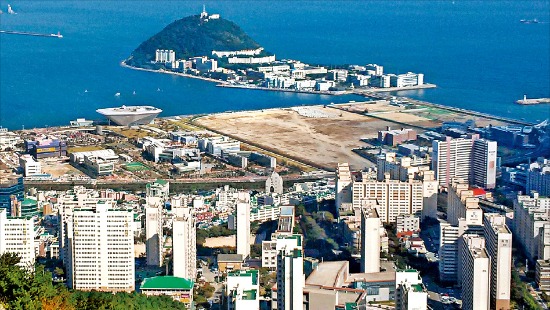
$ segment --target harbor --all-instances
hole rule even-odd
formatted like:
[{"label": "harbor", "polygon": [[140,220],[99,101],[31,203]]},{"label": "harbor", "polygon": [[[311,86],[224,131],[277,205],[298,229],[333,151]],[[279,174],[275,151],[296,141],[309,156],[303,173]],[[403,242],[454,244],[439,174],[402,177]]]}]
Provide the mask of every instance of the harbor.
[{"label": "harbor", "polygon": [[63,34],[62,36],[59,31],[57,34],[51,33],[52,34],[42,33],[28,32],[20,31],[0,30],[0,34],[5,34],[20,35],[33,36],[44,37],[48,37],[63,38]]}]

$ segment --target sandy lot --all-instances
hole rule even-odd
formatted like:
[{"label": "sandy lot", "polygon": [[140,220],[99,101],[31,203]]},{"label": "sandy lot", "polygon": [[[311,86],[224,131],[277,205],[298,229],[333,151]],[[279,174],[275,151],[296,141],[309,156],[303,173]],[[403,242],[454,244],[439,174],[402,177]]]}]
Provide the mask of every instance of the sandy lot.
[{"label": "sandy lot", "polygon": [[282,154],[310,161],[334,169],[338,162],[349,162],[356,170],[371,165],[367,160],[352,152],[353,148],[368,146],[359,139],[377,137],[377,130],[382,130],[393,123],[348,112],[318,106],[310,108],[315,115],[329,115],[329,118],[315,118],[302,116],[292,109],[276,109],[218,114],[204,117],[197,120],[199,124],[259,145],[275,149]]},{"label": "sandy lot", "polygon": [[55,178],[64,176],[69,175],[74,175],[72,176],[79,175],[84,176],[84,174],[80,171],[68,163],[60,163],[58,162],[41,160],[43,173],[50,174]]}]

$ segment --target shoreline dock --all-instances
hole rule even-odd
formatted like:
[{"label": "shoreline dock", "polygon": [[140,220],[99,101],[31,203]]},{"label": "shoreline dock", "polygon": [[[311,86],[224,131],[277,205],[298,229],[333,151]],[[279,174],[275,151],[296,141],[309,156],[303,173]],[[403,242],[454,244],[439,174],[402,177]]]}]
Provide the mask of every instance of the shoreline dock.
[{"label": "shoreline dock", "polygon": [[546,104],[550,103],[550,98],[537,98],[529,99],[525,98],[520,100],[515,101],[516,104],[525,105],[529,105]]}]

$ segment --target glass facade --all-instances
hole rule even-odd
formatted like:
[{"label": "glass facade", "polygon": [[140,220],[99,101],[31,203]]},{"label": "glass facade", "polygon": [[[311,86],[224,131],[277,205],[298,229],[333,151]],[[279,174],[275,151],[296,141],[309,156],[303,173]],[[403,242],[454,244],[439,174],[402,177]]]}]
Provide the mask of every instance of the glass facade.
[{"label": "glass facade", "polygon": [[0,208],[7,209],[7,213],[11,215],[11,196],[14,194],[18,201],[24,201],[24,190],[23,179],[22,175],[17,177],[10,177],[4,180],[0,180]]}]

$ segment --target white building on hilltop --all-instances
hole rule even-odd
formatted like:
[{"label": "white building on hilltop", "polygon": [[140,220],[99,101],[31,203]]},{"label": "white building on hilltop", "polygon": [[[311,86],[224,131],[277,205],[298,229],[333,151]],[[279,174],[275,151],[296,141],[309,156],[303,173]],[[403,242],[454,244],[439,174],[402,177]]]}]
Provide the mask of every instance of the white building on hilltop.
[{"label": "white building on hilltop", "polygon": [[134,261],[134,236],[132,227],[133,221],[133,210],[115,209],[115,202],[98,201],[96,205],[90,209],[80,208],[73,210],[66,223],[66,240],[65,244],[67,257],[66,261],[67,277],[67,284],[69,288],[79,290],[94,290],[114,292],[124,291],[129,292],[134,291],[135,284]]},{"label": "white building on hilltop", "polygon": [[13,217],[7,218],[7,209],[0,208],[0,255],[8,252],[17,254],[21,259],[19,266],[33,268],[35,260],[34,235],[34,221],[32,218],[18,217]]}]

